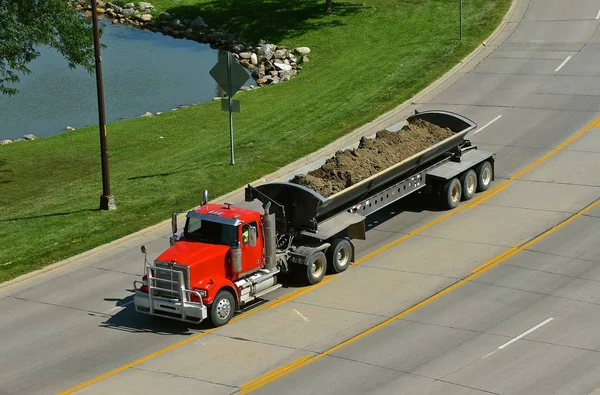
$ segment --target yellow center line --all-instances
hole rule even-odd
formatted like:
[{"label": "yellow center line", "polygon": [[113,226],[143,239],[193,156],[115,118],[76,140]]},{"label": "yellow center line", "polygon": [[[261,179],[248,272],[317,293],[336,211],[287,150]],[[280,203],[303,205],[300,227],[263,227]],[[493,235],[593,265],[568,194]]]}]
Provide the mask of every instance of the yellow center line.
[{"label": "yellow center line", "polygon": [[506,261],[520,252],[528,248],[552,234],[599,205],[600,205],[600,198],[580,211],[539,235],[528,241],[513,247],[498,255],[476,269],[469,275],[463,279],[451,285],[439,292],[373,327],[372,327],[321,353],[313,356],[305,356],[254,380],[242,386],[240,394],[246,394],[263,387],[270,383],[320,359],[372,333],[413,312],[471,281],[484,273]]},{"label": "yellow center line", "polygon": [[[597,118],[577,133],[553,149],[506,180],[491,188],[485,193],[476,197],[439,217],[423,226],[378,249],[367,254],[354,262],[352,266],[357,265],[380,254],[385,251],[426,230],[466,209],[474,207],[480,204],[508,187],[510,183],[549,158],[583,135],[592,128],[600,127],[600,117]],[[216,328],[191,336],[191,337],[136,360],[62,392],[58,395],[66,395],[112,376],[131,367],[135,366],[206,335],[216,330]],[[278,299],[273,300],[269,302],[236,317],[229,322],[232,323],[247,316],[254,314],[266,308],[279,306],[322,286],[332,281],[335,277],[328,276],[319,283],[307,288],[299,288]],[[317,356],[312,358],[321,358]]]}]

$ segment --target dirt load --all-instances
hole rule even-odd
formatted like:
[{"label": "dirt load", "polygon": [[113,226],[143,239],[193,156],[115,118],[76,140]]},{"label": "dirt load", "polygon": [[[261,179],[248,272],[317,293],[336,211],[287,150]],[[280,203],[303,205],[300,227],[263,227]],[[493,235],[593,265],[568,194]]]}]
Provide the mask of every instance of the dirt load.
[{"label": "dirt load", "polygon": [[454,135],[450,129],[440,127],[423,120],[419,119],[413,123],[406,125],[398,132],[378,131],[375,139],[361,138],[358,148],[344,151],[338,151],[334,157],[328,159],[323,166],[304,175],[297,175],[290,182],[305,186],[314,190],[323,196],[328,197],[396,164],[433,145]]}]

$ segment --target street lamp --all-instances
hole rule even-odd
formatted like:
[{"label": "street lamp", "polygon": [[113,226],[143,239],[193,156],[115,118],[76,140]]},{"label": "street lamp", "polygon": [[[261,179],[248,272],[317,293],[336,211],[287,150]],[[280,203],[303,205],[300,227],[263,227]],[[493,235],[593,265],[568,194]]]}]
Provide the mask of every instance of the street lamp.
[{"label": "street lamp", "polygon": [[98,23],[97,4],[96,0],[91,0],[94,39],[95,61],[95,66],[97,87],[98,107],[99,119],[100,141],[101,154],[102,174],[103,193],[100,199],[100,210],[111,210],[116,209],[114,198],[110,193],[109,170],[109,165],[107,155],[107,143],[106,136],[105,113],[101,62],[100,45]]}]

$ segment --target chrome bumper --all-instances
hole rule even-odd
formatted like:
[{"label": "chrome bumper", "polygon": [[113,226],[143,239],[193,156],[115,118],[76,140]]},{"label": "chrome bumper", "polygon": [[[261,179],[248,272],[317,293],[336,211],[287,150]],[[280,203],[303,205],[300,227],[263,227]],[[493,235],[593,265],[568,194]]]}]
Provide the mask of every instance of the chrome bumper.
[{"label": "chrome bumper", "polygon": [[[199,323],[207,318],[207,307],[201,302],[196,302],[186,301],[182,302],[178,299],[152,296],[148,293],[142,292],[135,287],[134,304],[136,311],[145,314],[167,318],[185,322],[195,323]],[[197,294],[201,301],[201,295],[194,291],[189,291]],[[138,283],[145,284],[139,281],[135,281],[134,286]]]},{"label": "chrome bumper", "polygon": [[[183,274],[181,271],[159,267],[147,264],[145,272],[148,277],[146,281],[134,281],[133,285],[135,290],[134,301],[134,305],[137,312],[192,323],[199,323],[206,319],[208,315],[207,307],[203,304],[201,292],[197,291],[186,289]],[[158,272],[168,273],[172,276],[170,280],[163,277],[157,277],[152,275],[153,271]],[[155,291],[174,295],[172,297],[156,296]],[[169,284],[170,289],[157,286],[156,281]],[[147,286],[149,293],[141,292],[140,286]],[[194,302],[190,300],[192,295],[196,296],[199,302]],[[176,280],[171,279],[175,276]]]}]

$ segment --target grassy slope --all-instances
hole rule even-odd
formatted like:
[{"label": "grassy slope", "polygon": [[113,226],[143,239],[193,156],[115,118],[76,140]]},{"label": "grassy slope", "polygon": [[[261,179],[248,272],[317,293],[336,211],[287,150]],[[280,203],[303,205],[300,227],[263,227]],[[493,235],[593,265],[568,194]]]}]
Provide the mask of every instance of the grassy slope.
[{"label": "grassy slope", "polygon": [[510,0],[469,0],[464,2],[465,40],[458,41],[458,12],[456,2],[445,0],[367,0],[363,2],[337,4],[334,15],[322,16],[322,1],[300,0],[290,10],[288,1],[236,1],[229,9],[224,1],[183,0],[177,2],[177,8],[171,8],[172,0],[156,0],[155,5],[181,17],[202,15],[208,24],[217,27],[226,22],[228,30],[251,39],[261,38],[279,44],[311,47],[311,61],[300,75],[289,82],[237,95],[243,112],[234,114],[236,165],[230,166],[227,116],[216,102],[164,114],[157,117],[122,121],[108,125],[111,185],[118,209],[110,212],[98,212],[99,197],[102,191],[97,127],[93,126],[50,138],[0,147],[0,281],[4,281],[110,241],[167,218],[173,210],[190,208],[198,203],[203,189],[207,188],[212,197],[226,193],[317,149],[369,121],[407,99],[449,69],[492,32],[508,8]]}]

